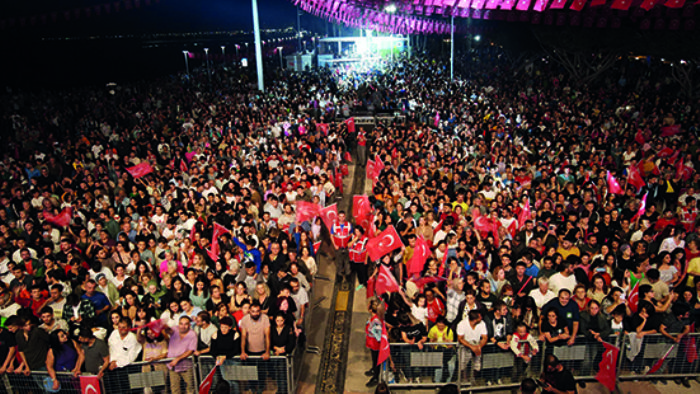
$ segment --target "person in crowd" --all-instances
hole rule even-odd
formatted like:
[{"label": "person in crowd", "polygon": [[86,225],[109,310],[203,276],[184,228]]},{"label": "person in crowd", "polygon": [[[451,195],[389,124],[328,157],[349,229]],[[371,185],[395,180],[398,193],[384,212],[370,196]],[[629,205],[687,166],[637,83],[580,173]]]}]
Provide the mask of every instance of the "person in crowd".
[{"label": "person in crowd", "polygon": [[510,343],[510,348],[515,355],[515,372],[514,379],[517,380],[528,372],[528,368],[533,358],[539,351],[539,346],[536,337],[530,333],[527,325],[523,323],[519,323],[516,327]]},{"label": "person in crowd", "polygon": [[171,391],[175,394],[181,393],[181,381],[185,381],[186,393],[194,393],[195,389],[194,384],[194,364],[191,357],[197,349],[197,336],[192,328],[192,320],[187,316],[181,316],[179,322],[177,330],[165,328],[170,331],[169,337],[167,358],[172,359],[168,364]]},{"label": "person in crowd", "polygon": [[569,394],[575,394],[577,391],[576,386],[576,382],[570,370],[565,368],[556,356],[552,355],[546,355],[544,363],[544,370],[542,373],[541,380],[543,384],[542,394],[558,394],[562,393]]},{"label": "person in crowd", "polygon": [[[265,361],[269,360],[271,353],[271,329],[270,320],[267,315],[262,314],[260,305],[257,301],[253,301],[250,306],[249,313],[241,319],[239,325],[241,332],[241,350],[240,359],[243,361],[247,360],[249,356],[260,356],[261,360]],[[263,371],[259,371],[258,379],[252,382],[251,387],[254,392],[258,393],[262,392],[265,376]]]},{"label": "person in crowd", "polygon": [[95,375],[101,379],[109,368],[111,364],[111,360],[108,345],[101,339],[96,338],[91,328],[84,327],[79,330],[78,339],[84,356],[83,361],[83,365],[79,365],[80,369],[89,374]]},{"label": "person in crowd", "polygon": [[69,327],[65,320],[61,319],[56,319],[54,311],[51,307],[45,305],[40,312],[40,317],[42,324],[38,326],[45,331],[50,334],[57,330],[61,330],[64,332],[69,332]]},{"label": "person in crowd", "polygon": [[[19,356],[20,362],[19,366],[15,369],[15,373],[21,373],[28,376],[34,371],[47,371],[46,365],[47,355],[50,349],[50,338],[48,333],[44,330],[39,328],[29,319],[26,320],[22,319],[18,321],[19,330],[15,334],[17,346],[17,352]],[[38,384],[43,387],[42,383]]]},{"label": "person in crowd", "polygon": [[[137,331],[137,340],[142,346],[142,361],[150,364],[142,366],[142,372],[158,371],[165,374],[167,371],[167,366],[163,363],[158,361],[168,358],[168,343],[169,335],[162,330],[158,332],[150,327],[145,327]],[[150,386],[144,389],[145,394],[152,394],[153,390]]]},{"label": "person in crowd", "polygon": [[75,340],[69,338],[66,332],[62,329],[58,329],[50,332],[50,348],[47,353],[46,366],[49,376],[52,381],[52,390],[59,390],[60,384],[55,372],[71,372],[75,377],[81,374],[80,368],[84,360],[84,354],[81,348]]},{"label": "person in crowd", "polygon": [[[459,373],[464,374],[467,370],[467,366],[471,361],[472,370],[477,372],[481,370],[481,353],[488,340],[488,333],[486,325],[482,320],[481,312],[477,310],[473,310],[468,313],[468,318],[461,321],[457,327],[458,342],[463,346],[460,349],[460,360]],[[468,378],[473,380],[474,376],[469,374]]]},{"label": "person in crowd", "polygon": [[128,383],[128,375],[129,371],[127,367],[131,364],[137,361],[137,357],[141,353],[142,345],[138,342],[136,334],[131,331],[132,323],[130,319],[126,317],[121,317],[117,326],[117,330],[113,331],[108,338],[109,354],[110,360],[109,369],[110,373],[104,374],[106,387],[114,387],[123,392],[132,392]]}]

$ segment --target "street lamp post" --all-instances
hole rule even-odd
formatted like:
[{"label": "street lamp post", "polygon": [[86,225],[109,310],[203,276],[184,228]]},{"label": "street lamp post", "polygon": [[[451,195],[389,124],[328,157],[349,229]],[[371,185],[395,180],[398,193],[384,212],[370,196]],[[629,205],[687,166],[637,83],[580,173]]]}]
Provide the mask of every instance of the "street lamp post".
[{"label": "street lamp post", "polygon": [[454,16],[452,16],[451,21],[451,37],[450,44],[451,48],[450,67],[450,81],[454,81]]},{"label": "street lamp post", "polygon": [[224,60],[223,59],[224,64],[226,62],[225,59],[225,46],[222,45],[221,47],[222,51],[222,56]]},{"label": "street lamp post", "polygon": [[284,68],[283,63],[283,56],[282,52],[283,48],[282,46],[278,47],[277,46],[278,53],[279,51],[280,63],[280,68],[282,69]]},{"label": "street lamp post", "polygon": [[235,44],[236,56],[237,60],[239,56],[239,45],[237,44]]},{"label": "street lamp post", "polygon": [[189,77],[189,70],[188,61],[189,53],[187,50],[183,50],[183,52],[185,63],[186,69],[186,73]]},{"label": "street lamp post", "polygon": [[205,57],[207,69],[208,76],[209,80],[211,76],[210,73],[209,65],[208,54],[209,48],[204,48],[205,53]]},{"label": "street lamp post", "polygon": [[254,27],[255,48],[256,56],[256,64],[257,72],[258,88],[261,92],[265,92],[264,91],[263,65],[262,52],[260,30],[258,12],[257,0],[251,0],[252,2],[253,23]]}]

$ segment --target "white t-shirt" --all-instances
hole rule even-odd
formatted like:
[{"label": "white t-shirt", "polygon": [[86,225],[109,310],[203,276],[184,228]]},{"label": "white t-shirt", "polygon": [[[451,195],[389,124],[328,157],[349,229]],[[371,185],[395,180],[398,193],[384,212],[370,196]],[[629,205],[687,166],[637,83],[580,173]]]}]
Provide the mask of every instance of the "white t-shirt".
[{"label": "white t-shirt", "polygon": [[457,335],[462,338],[466,341],[470,343],[480,343],[482,335],[487,337],[487,329],[486,324],[482,321],[477,324],[474,328],[472,328],[469,321],[466,319],[460,322],[457,327]]},{"label": "white t-shirt", "polygon": [[556,294],[549,289],[547,291],[545,294],[542,294],[539,287],[532,290],[528,295],[533,298],[538,308],[541,309],[546,303],[555,298],[556,298]]},{"label": "white t-shirt", "polygon": [[561,273],[556,273],[550,277],[549,287],[553,293],[558,294],[559,290],[566,288],[573,293],[573,290],[577,283],[574,275],[569,275],[568,277],[564,277]]}]

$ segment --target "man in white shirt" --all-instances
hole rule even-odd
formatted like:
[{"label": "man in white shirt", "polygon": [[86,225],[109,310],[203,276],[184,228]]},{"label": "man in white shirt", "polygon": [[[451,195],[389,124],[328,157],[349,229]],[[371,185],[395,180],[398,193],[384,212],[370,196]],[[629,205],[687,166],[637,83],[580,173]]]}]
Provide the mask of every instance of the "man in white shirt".
[{"label": "man in white shirt", "polygon": [[118,368],[122,368],[136,361],[136,359],[141,350],[142,346],[137,340],[135,333],[131,332],[131,321],[126,318],[122,318],[118,324],[118,329],[111,334],[108,340],[110,359],[110,364],[109,369],[113,371]]},{"label": "man in white shirt", "polygon": [[[458,340],[461,345],[459,349],[460,353],[460,373],[464,373],[470,360],[473,359],[471,371],[480,371],[481,367],[481,351],[488,341],[488,334],[486,325],[482,320],[481,313],[477,310],[471,310],[468,315],[468,320],[463,320],[458,324],[457,329]],[[473,374],[467,377],[469,380],[473,380]]]},{"label": "man in white shirt", "polygon": [[538,288],[534,289],[530,291],[529,296],[533,298],[537,306],[540,311],[544,305],[552,299],[556,298],[556,294],[550,290],[549,285],[549,279],[545,275],[537,279]]},{"label": "man in white shirt", "polygon": [[290,285],[290,294],[295,303],[297,307],[297,311],[294,313],[296,321],[296,325],[302,327],[304,319],[307,308],[308,307],[309,299],[307,291],[301,286],[300,281],[296,278],[292,278],[289,283]]},{"label": "man in white shirt", "polygon": [[553,293],[558,293],[562,289],[566,289],[573,293],[573,290],[577,283],[574,274],[574,267],[570,262],[565,260],[561,264],[561,271],[555,274],[550,277],[549,287]]}]

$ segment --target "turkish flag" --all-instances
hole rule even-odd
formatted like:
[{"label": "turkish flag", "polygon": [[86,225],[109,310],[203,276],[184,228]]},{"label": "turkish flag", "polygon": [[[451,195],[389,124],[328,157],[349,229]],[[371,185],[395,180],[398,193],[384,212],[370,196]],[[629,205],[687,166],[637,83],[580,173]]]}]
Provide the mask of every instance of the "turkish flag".
[{"label": "turkish flag", "polygon": [[602,384],[612,392],[615,390],[617,376],[616,373],[616,369],[619,352],[619,348],[606,342],[601,342],[605,348],[601,361],[599,364],[599,371],[596,375],[595,378]]},{"label": "turkish flag", "polygon": [[664,158],[672,156],[674,152],[674,150],[669,147],[664,147],[664,148],[660,150],[657,154],[657,157],[662,158]]},{"label": "turkish flag", "polygon": [[642,177],[639,171],[636,167],[630,167],[629,169],[628,180],[628,184],[632,185],[633,186],[639,190],[645,186],[646,186],[646,183]]},{"label": "turkish flag", "polygon": [[[697,350],[696,341],[694,337],[686,336],[682,338],[684,342],[681,346],[682,348],[686,349],[686,359],[688,363],[692,363],[698,359],[698,355]],[[690,333],[695,333],[695,322],[690,327]]]},{"label": "turkish flag", "polygon": [[317,204],[304,201],[296,201],[296,223],[301,223],[305,221],[310,221],[316,216],[320,216],[320,208]]},{"label": "turkish flag", "polygon": [[366,176],[368,179],[372,179],[374,183],[376,177],[378,173],[375,168],[376,165],[374,161],[370,160],[368,160],[366,164]]},{"label": "turkish flag", "polygon": [[384,161],[383,161],[379,155],[376,155],[374,164],[375,174],[377,177],[381,172],[381,171],[385,169]]},{"label": "turkish flag", "polygon": [[685,181],[688,181],[692,176],[694,172],[694,169],[690,167],[684,165],[683,159],[681,158],[676,166],[676,178],[681,179]]},{"label": "turkish flag", "polygon": [[[680,125],[674,125],[670,126],[662,127],[661,131],[662,129],[661,137],[673,136],[681,132],[681,130]],[[665,5],[668,7],[673,8],[679,8],[681,7],[685,0],[668,0]],[[680,2],[681,6],[677,7],[669,4],[676,4]]]},{"label": "turkish flag", "polygon": [[199,387],[199,394],[209,394],[212,386],[217,366],[215,365],[210,372],[202,382]]},{"label": "turkish flag", "polygon": [[366,216],[371,214],[372,208],[368,196],[364,195],[360,196],[356,195],[353,198],[353,216],[357,218],[358,217]]},{"label": "turkish flag", "polygon": [[478,216],[474,221],[474,226],[476,230],[487,233],[493,230],[494,226],[491,220],[486,216]]},{"label": "turkish flag", "polygon": [[430,257],[431,253],[430,248],[427,241],[422,237],[418,237],[416,240],[415,248],[414,248],[412,257],[407,261],[407,266],[409,275],[416,273],[420,273],[423,269],[426,260]]},{"label": "turkish flag", "polygon": [[375,285],[376,281],[374,277],[372,277],[367,280],[366,293],[366,297],[369,298],[373,297],[375,294]]},{"label": "turkish flag", "polygon": [[372,219],[372,215],[361,215],[363,216],[359,216],[355,217],[355,224],[363,228],[368,236],[372,237],[375,235],[369,233],[371,229],[373,223]]},{"label": "turkish flag", "polygon": [[640,207],[638,211],[632,218],[630,221],[633,222],[638,218],[645,214],[646,204],[648,193],[647,191],[643,197],[641,201]]},{"label": "turkish flag", "polygon": [[43,214],[46,221],[51,224],[61,227],[67,227],[70,223],[72,219],[73,213],[73,207],[66,207],[58,215],[54,215],[49,211],[44,211]]},{"label": "turkish flag", "polygon": [[608,189],[610,193],[615,194],[622,194],[624,193],[618,182],[614,177],[608,170],[607,172],[607,179]]},{"label": "turkish flag", "polygon": [[639,286],[639,281],[638,281],[630,292],[629,297],[629,306],[632,313],[636,313],[638,308]]},{"label": "turkish flag", "polygon": [[628,10],[630,8],[632,0],[614,0],[612,5],[611,6],[612,9],[624,10]]},{"label": "turkish flag", "polygon": [[522,228],[525,224],[526,221],[531,219],[531,215],[530,204],[529,199],[526,199],[523,208],[518,216],[517,220],[519,228]]},{"label": "turkish flag", "polygon": [[81,394],[101,394],[101,388],[99,379],[96,375],[88,376],[80,375],[80,390]]},{"label": "turkish flag", "polygon": [[638,129],[637,133],[635,135],[635,140],[638,144],[643,145],[646,143],[643,133],[641,129]]},{"label": "turkish flag", "polygon": [[531,0],[518,0],[517,4],[516,5],[516,9],[520,11],[528,11],[530,6]]},{"label": "turkish flag", "polygon": [[350,133],[354,133],[355,131],[355,122],[354,117],[353,117],[344,121],[344,122],[347,126]]},{"label": "turkish flag", "polygon": [[319,214],[323,222],[329,230],[333,226],[338,218],[338,214],[337,203],[328,206],[324,208],[320,209]]},{"label": "turkish flag", "polygon": [[403,246],[401,239],[393,226],[390,226],[377,236],[368,241],[367,246],[369,257],[374,261],[378,260],[385,255]]},{"label": "turkish flag", "polygon": [[325,123],[321,123],[317,124],[318,129],[322,132],[327,136],[329,132],[329,124]]},{"label": "turkish flag", "polygon": [[651,368],[646,374],[647,375],[652,374],[660,370],[663,365],[671,352],[675,348],[676,344],[672,344],[669,348],[664,354]]},{"label": "turkish flag", "polygon": [[320,248],[322,241],[320,240],[314,243],[313,242],[313,246],[314,254],[317,254]]},{"label": "turkish flag", "polygon": [[387,292],[396,292],[400,289],[397,281],[391,271],[384,265],[380,264],[379,272],[375,281],[375,287],[376,293],[380,296]]},{"label": "turkish flag", "polygon": [[144,176],[152,172],[153,172],[153,168],[151,166],[148,162],[144,161],[139,164],[138,165],[126,168],[127,171],[135,178],[139,178]]},{"label": "turkish flag", "polygon": [[[350,153],[351,152],[345,152],[344,156],[344,160],[348,162],[352,163],[352,157]],[[345,175],[347,175],[346,173]]]},{"label": "turkish flag", "polygon": [[382,332],[381,336],[379,352],[378,356],[377,365],[380,365],[389,358],[390,354],[390,348],[388,339],[388,335],[385,323],[382,321]]},{"label": "turkish flag", "polygon": [[214,223],[214,229],[211,244],[212,244],[211,249],[212,254],[218,256],[213,260],[217,260],[220,251],[218,239],[222,234],[230,233],[230,231],[217,223]]}]

